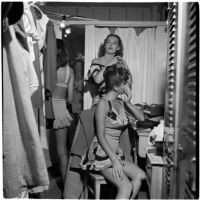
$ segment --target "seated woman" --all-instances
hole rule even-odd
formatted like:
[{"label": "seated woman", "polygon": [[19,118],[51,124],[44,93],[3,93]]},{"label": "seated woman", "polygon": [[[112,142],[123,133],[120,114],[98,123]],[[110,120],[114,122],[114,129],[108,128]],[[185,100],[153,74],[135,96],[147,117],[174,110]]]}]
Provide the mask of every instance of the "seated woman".
[{"label": "seated woman", "polygon": [[131,97],[127,98],[127,103],[117,97],[121,94],[129,94],[127,88],[129,88],[128,84],[129,74],[128,70],[122,67],[120,63],[118,63],[113,65],[106,68],[103,75],[105,83],[105,94],[99,101],[96,108],[95,113],[95,118],[97,134],[96,134],[88,151],[83,156],[81,163],[82,169],[87,169],[99,171],[103,176],[117,187],[118,192],[116,198],[119,199],[124,199],[135,198],[140,188],[142,179],[145,179],[145,173],[137,166],[126,158],[122,150],[119,146],[120,137],[122,132],[124,128],[126,128],[129,122],[125,112],[124,103],[128,106],[135,118],[139,120],[144,120],[144,113],[129,103]]}]

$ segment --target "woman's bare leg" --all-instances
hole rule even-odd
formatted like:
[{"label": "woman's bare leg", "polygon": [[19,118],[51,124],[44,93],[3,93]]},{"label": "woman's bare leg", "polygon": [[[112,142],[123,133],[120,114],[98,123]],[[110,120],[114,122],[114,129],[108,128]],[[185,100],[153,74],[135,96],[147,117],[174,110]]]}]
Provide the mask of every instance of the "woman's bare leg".
[{"label": "woman's bare leg", "polygon": [[59,159],[60,163],[60,170],[63,182],[64,184],[65,179],[65,175],[68,161],[67,150],[67,145],[66,147],[67,141],[67,128],[61,128],[63,129],[58,129],[54,131],[56,136],[56,146]]},{"label": "woman's bare leg", "polygon": [[133,191],[131,197],[131,199],[134,199],[138,193],[141,186],[142,180],[146,179],[145,178],[145,172],[136,165],[133,163],[129,161],[125,161],[125,163],[124,170],[126,175],[130,178],[133,185]]},{"label": "woman's bare leg", "polygon": [[103,176],[117,187],[118,191],[116,198],[117,199],[129,199],[132,191],[133,189],[132,185],[130,181],[126,175],[124,173],[123,180],[119,180],[113,177],[112,172],[112,168],[107,169],[102,171],[101,172]]}]

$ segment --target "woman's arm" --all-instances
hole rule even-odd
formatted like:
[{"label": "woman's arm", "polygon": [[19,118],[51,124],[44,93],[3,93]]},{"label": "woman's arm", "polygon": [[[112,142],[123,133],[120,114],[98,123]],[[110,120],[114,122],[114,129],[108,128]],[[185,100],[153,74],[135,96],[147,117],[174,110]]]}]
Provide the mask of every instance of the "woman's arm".
[{"label": "woman's arm", "polygon": [[73,102],[73,98],[74,84],[74,73],[72,69],[70,67],[70,76],[68,86],[68,92],[67,103],[72,103]]},{"label": "woman's arm", "polygon": [[145,120],[144,113],[144,112],[139,109],[129,102],[125,102],[125,104],[129,109],[135,117],[136,119],[140,121],[144,121]]},{"label": "woman's arm", "polygon": [[[103,73],[104,73],[106,67],[103,68],[103,69],[96,73],[92,76],[95,82],[98,84],[102,83],[104,81],[103,77]],[[92,65],[94,63],[99,63],[99,60],[97,59],[93,59],[92,61]]]}]

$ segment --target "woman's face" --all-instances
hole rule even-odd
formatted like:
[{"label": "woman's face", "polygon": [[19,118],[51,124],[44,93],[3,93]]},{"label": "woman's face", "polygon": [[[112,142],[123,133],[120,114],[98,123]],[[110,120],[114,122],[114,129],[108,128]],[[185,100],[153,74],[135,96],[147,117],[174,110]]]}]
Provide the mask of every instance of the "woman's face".
[{"label": "woman's face", "polygon": [[82,71],[82,63],[80,62],[76,62],[74,66],[74,69],[75,73],[81,73]]},{"label": "woman's face", "polygon": [[122,83],[118,88],[118,92],[119,94],[123,94],[126,93],[127,89],[129,86],[129,84],[127,83]]},{"label": "woman's face", "polygon": [[119,51],[119,43],[118,38],[114,36],[111,36],[107,38],[105,45],[105,52],[108,54],[115,54],[118,49]]}]

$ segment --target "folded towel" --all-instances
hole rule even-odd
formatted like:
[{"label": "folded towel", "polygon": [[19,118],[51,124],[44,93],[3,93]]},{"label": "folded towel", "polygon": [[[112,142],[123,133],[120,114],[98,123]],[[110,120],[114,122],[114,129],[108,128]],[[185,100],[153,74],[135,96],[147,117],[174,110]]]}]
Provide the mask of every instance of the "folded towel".
[{"label": "folded towel", "polygon": [[160,120],[160,121],[159,125],[153,128],[149,135],[148,142],[148,143],[150,146],[154,145],[155,141],[163,141],[164,129],[164,120]]}]

